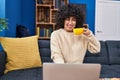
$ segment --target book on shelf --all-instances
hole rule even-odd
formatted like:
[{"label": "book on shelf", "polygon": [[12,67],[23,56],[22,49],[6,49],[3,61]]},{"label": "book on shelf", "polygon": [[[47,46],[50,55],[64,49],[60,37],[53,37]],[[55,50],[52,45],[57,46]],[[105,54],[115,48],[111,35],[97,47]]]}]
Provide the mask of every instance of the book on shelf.
[{"label": "book on shelf", "polygon": [[65,4],[64,1],[65,0],[55,0],[55,8],[59,8]]},{"label": "book on shelf", "polygon": [[40,28],[39,32],[40,30],[39,34],[40,32],[39,36],[40,34],[40,37],[44,37],[44,33],[45,35],[44,30],[45,29]]},{"label": "book on shelf", "polygon": [[51,26],[50,28],[39,28],[39,36],[42,37],[50,37],[51,34],[53,30]]},{"label": "book on shelf", "polygon": [[39,7],[39,15],[38,16],[39,20],[38,18],[39,22],[49,22],[50,20],[50,12],[49,8],[45,8],[41,7],[40,9]]},{"label": "book on shelf", "polygon": [[38,0],[38,4],[43,4],[43,0]]},{"label": "book on shelf", "polygon": [[52,5],[53,5],[53,0],[49,0],[49,4]]},{"label": "book on shelf", "polygon": [[52,22],[55,23],[55,19],[57,11],[52,11]]},{"label": "book on shelf", "polygon": [[53,31],[52,27],[50,27],[49,30],[49,36],[51,36],[51,34]]},{"label": "book on shelf", "polygon": [[60,8],[61,4],[61,0],[55,0],[55,8]]},{"label": "book on shelf", "polygon": [[39,22],[45,22],[45,17],[44,16],[45,12],[44,14],[44,8],[40,7],[42,8],[39,8]]},{"label": "book on shelf", "polygon": [[46,8],[45,9],[45,16],[44,14],[45,18],[45,22],[49,22],[50,20],[50,9]]},{"label": "book on shelf", "polygon": [[43,0],[43,3],[46,4],[51,4],[52,5],[53,4],[53,0]]},{"label": "book on shelf", "polygon": [[61,6],[65,5],[65,4],[64,0],[61,0]]}]

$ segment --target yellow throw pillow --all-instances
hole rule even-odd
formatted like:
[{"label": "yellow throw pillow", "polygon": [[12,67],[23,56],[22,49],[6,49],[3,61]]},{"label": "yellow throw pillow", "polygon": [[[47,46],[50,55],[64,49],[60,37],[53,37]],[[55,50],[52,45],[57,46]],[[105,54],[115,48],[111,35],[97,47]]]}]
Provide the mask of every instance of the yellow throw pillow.
[{"label": "yellow throw pillow", "polygon": [[42,66],[41,58],[40,58],[38,46],[38,36],[31,36],[31,37],[15,38],[9,38],[5,37],[7,38],[1,37],[0,39],[2,46],[4,50],[7,54],[7,60],[5,73],[12,70],[24,69],[29,68],[38,67]]}]

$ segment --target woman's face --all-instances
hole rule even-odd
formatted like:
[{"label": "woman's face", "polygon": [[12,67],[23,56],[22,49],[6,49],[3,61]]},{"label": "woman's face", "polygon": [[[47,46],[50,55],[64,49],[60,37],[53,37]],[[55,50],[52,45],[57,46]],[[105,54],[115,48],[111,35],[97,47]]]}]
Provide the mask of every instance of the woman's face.
[{"label": "woman's face", "polygon": [[68,17],[70,18],[66,18],[64,24],[64,29],[69,32],[72,32],[76,25],[76,18],[74,17]]}]

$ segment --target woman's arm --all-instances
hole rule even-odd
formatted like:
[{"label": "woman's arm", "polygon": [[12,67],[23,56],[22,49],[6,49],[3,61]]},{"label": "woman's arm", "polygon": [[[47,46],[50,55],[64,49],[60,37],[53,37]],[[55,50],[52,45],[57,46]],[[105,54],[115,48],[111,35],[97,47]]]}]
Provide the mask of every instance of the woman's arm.
[{"label": "woman's arm", "polygon": [[96,53],[100,52],[100,43],[96,38],[92,32],[93,31],[88,30],[90,29],[85,29],[84,34],[85,35],[86,35],[87,40],[88,38],[88,46],[87,44],[88,50],[92,53]]},{"label": "woman's arm", "polygon": [[88,36],[88,50],[92,53],[96,53],[100,52],[100,43],[95,37],[92,33],[91,36]]},{"label": "woman's arm", "polygon": [[64,61],[63,56],[62,56],[60,47],[58,42],[58,38],[56,37],[58,37],[56,33],[57,32],[53,32],[51,35],[51,45],[50,43],[51,49],[51,59],[56,63],[64,63]]}]

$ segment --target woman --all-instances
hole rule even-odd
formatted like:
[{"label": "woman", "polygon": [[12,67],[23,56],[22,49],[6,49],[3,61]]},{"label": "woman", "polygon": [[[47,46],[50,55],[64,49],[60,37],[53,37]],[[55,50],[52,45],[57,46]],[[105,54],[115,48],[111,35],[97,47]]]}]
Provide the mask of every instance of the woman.
[{"label": "woman", "polygon": [[58,28],[58,29],[51,34],[51,56],[52,60],[56,63],[81,63],[83,62],[86,51],[88,50],[92,53],[98,53],[100,50],[100,44],[99,42],[95,37],[92,32],[88,28],[84,28],[84,30],[83,34],[79,35],[75,35],[73,32],[73,29],[76,28],[81,28],[83,27],[84,19],[85,19],[84,17],[84,13],[82,9],[78,6],[74,4],[67,4],[69,5],[65,5],[60,8],[57,14],[56,19],[56,24]]}]

